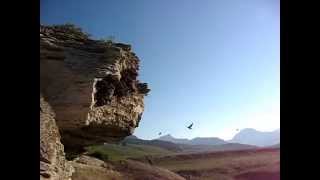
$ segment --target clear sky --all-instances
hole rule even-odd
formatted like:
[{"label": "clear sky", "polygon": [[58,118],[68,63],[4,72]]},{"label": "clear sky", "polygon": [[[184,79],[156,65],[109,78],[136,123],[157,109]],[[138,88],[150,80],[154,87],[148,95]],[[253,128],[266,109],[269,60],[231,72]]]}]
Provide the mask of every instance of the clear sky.
[{"label": "clear sky", "polygon": [[[151,89],[150,95],[145,98],[145,110],[140,125],[135,132],[138,137],[146,139],[156,138],[160,131],[164,134],[169,133],[175,137],[183,138],[204,137],[218,137],[229,140],[236,132],[236,128],[253,128],[263,131],[270,131],[280,127],[280,25],[279,0],[143,0],[92,0],[41,0],[41,24],[57,24],[69,22],[76,24],[96,38],[114,36],[117,41],[129,43],[133,46],[133,50],[141,60],[141,67],[139,79],[148,83]],[[189,130],[185,127],[194,121],[194,130]]]}]

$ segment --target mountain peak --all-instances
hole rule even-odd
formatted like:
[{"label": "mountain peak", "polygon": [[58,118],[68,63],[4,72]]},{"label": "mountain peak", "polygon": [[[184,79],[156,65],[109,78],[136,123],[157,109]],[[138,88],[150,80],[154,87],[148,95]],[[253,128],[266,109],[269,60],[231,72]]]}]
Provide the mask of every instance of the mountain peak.
[{"label": "mountain peak", "polygon": [[280,129],[275,130],[273,131],[265,132],[259,131],[255,129],[251,128],[245,128],[236,134],[230,142],[234,142],[238,143],[245,144],[260,146],[268,146],[273,145],[280,142]]},{"label": "mountain peak", "polygon": [[170,134],[167,134],[163,136],[170,137],[174,137]]},{"label": "mountain peak", "polygon": [[174,137],[170,134],[165,134],[167,135],[160,136],[158,139],[166,138],[170,138],[174,139]]},{"label": "mountain peak", "polygon": [[239,131],[241,132],[238,133],[243,132],[258,132],[256,129],[252,128],[245,128]]}]

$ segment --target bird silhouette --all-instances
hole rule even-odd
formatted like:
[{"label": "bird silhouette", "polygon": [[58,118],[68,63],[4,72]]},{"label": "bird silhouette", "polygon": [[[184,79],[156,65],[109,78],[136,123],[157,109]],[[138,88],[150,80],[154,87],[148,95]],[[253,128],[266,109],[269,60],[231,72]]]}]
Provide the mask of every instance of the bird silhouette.
[{"label": "bird silhouette", "polygon": [[159,137],[162,133],[160,132],[158,133]]},{"label": "bird silhouette", "polygon": [[193,125],[193,121],[192,124],[190,124],[187,128],[191,130]]}]

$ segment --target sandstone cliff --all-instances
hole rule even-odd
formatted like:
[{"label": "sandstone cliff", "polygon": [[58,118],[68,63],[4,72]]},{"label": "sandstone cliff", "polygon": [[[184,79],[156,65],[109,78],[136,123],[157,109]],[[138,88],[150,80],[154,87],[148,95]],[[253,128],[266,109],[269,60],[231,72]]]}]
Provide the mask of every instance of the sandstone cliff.
[{"label": "sandstone cliff", "polygon": [[65,26],[48,27],[40,26],[40,90],[46,100],[51,106],[56,115],[56,122],[62,135],[62,140],[66,146],[73,144],[84,146],[103,142],[118,141],[124,137],[130,135],[138,125],[144,109],[143,98],[149,91],[145,83],[140,83],[137,79],[139,67],[139,59],[131,50],[130,45],[115,43],[109,43],[89,39],[85,34],[73,27]]},{"label": "sandstone cliff", "polygon": [[105,42],[91,39],[79,29],[70,25],[63,25],[59,26],[40,26],[40,121],[41,127],[40,131],[41,135],[40,142],[40,177],[43,179],[68,179],[75,170],[65,158],[65,153],[80,153],[85,146],[107,142],[116,142],[133,133],[134,129],[138,126],[141,119],[144,108],[143,98],[149,91],[147,84],[139,82],[137,78],[139,67],[139,59],[131,50],[131,46],[126,44]]},{"label": "sandstone cliff", "polygon": [[121,162],[117,164],[111,164],[82,154],[84,147],[105,142],[118,142],[127,136],[131,135],[140,122],[144,108],[143,98],[150,91],[146,83],[142,83],[137,79],[139,68],[139,59],[131,50],[131,46],[126,44],[95,40],[90,39],[88,35],[72,25],[62,25],[58,26],[40,26],[40,180],[97,180],[101,179],[130,180],[150,179],[155,180],[183,180],[184,178],[168,170],[131,160]]}]

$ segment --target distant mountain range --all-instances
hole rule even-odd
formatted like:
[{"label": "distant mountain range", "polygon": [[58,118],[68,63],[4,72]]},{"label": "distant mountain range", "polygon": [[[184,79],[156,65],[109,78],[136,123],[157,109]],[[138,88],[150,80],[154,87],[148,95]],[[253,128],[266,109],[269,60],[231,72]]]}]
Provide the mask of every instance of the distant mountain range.
[{"label": "distant mountain range", "polygon": [[231,140],[227,141],[216,137],[197,137],[190,140],[185,138],[175,138],[169,134],[165,135],[153,140],[146,140],[140,139],[133,135],[127,137],[121,142],[124,143],[154,146],[168,150],[174,152],[192,152],[215,151],[238,150],[247,149],[251,149],[261,147],[280,148],[280,128],[274,131],[268,132],[262,132],[251,128],[247,128],[242,130],[234,136]]},{"label": "distant mountain range", "polygon": [[[126,137],[121,143],[133,144],[140,145],[144,145],[153,146],[168,150],[173,152],[180,153],[193,153],[211,151],[220,151],[237,150],[252,149],[257,148],[257,146],[235,143],[229,143],[222,140],[218,138],[195,138],[191,140],[185,139],[181,139],[175,138],[170,135],[166,135],[157,139],[153,140],[146,140],[140,139],[133,135]],[[160,140],[163,139],[165,140]],[[184,144],[187,143],[189,144]]]},{"label": "distant mountain range", "polygon": [[189,140],[190,139],[184,139],[175,138],[169,134],[167,135],[165,135],[158,138],[156,139],[159,140],[171,142],[177,144],[197,145],[219,145],[229,143],[219,138],[213,137],[197,137],[193,139]]},{"label": "distant mountain range", "polygon": [[242,130],[234,136],[232,140],[228,141],[232,143],[236,143],[252,145],[263,147],[266,146],[272,146],[278,144],[280,148],[280,129],[278,129],[274,131],[268,132],[264,132],[258,131],[254,129],[250,128],[247,128]]},{"label": "distant mountain range", "polygon": [[171,142],[158,140],[146,140],[140,139],[137,137],[133,135],[129,136],[127,136],[121,143],[135,144],[140,145],[146,145],[153,146],[161,148],[174,152],[179,152],[183,150],[183,149],[184,148],[179,145]]},{"label": "distant mountain range", "polygon": [[159,140],[171,142],[176,144],[197,145],[219,145],[231,143],[245,144],[248,145],[264,147],[267,146],[272,146],[280,143],[280,129],[274,130],[276,131],[266,132],[258,131],[252,128],[247,128],[242,130],[234,136],[231,140],[227,141],[224,140],[216,137],[197,137],[190,140],[189,139],[181,138],[175,138],[169,134],[157,138],[157,140]]}]

